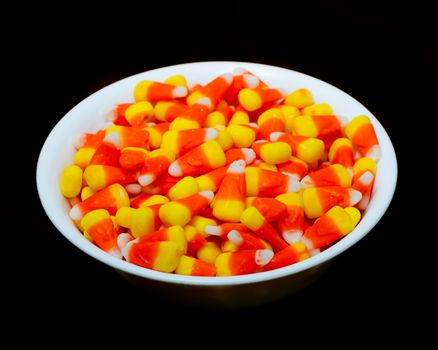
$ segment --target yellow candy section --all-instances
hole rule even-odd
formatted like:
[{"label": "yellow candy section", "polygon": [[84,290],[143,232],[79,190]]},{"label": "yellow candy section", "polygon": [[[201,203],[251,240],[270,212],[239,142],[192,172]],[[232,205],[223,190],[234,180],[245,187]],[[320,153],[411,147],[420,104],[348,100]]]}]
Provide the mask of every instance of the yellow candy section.
[{"label": "yellow candy section", "polygon": [[214,242],[208,242],[200,248],[197,252],[197,257],[198,259],[210,264],[215,264],[216,259],[221,252],[221,250],[219,246]]},{"label": "yellow candy section", "polygon": [[168,241],[164,241],[159,243],[159,249],[155,260],[153,265],[153,269],[158,271],[165,272],[169,273],[174,271],[177,267],[181,257],[181,250],[175,242]]},{"label": "yellow candy section", "polygon": [[97,209],[95,210],[88,212],[90,213],[85,214],[81,221],[81,225],[84,230],[87,231],[95,224],[99,222],[104,219],[109,218],[110,216],[107,210],[103,209]]},{"label": "yellow candy section", "polygon": [[374,174],[376,174],[377,168],[377,164],[375,160],[367,157],[364,157],[359,159],[354,163],[353,168],[353,173],[355,174],[362,173],[366,171],[370,171]]},{"label": "yellow candy section", "polygon": [[164,83],[173,85],[187,87],[187,83],[186,78],[182,75],[173,75],[164,80]]},{"label": "yellow candy section", "polygon": [[255,139],[256,135],[256,134],[253,130],[247,127],[241,125],[233,124],[234,125],[229,125],[227,129],[231,135],[233,142],[234,146],[240,148],[250,148]]},{"label": "yellow candy section", "polygon": [[196,179],[190,176],[186,176],[179,181],[173,186],[169,190],[168,194],[171,200],[176,200],[187,197],[194,194],[199,192],[200,191],[197,180]]},{"label": "yellow candy section", "polygon": [[149,87],[153,82],[152,81],[144,80],[142,81],[141,81],[135,86],[134,91],[134,98],[136,102],[143,101],[145,100],[145,98],[147,91]]},{"label": "yellow candy section", "polygon": [[72,198],[77,196],[80,194],[82,186],[82,177],[83,175],[81,167],[77,165],[71,165],[64,168],[61,175],[60,188],[62,195],[68,198]]},{"label": "yellow candy section", "polygon": [[289,144],[282,142],[269,142],[261,146],[260,153],[261,158],[266,162],[270,164],[280,164],[285,162],[290,159],[292,153]]},{"label": "yellow candy section", "polygon": [[226,163],[226,158],[223,150],[221,146],[217,141],[211,140],[212,141],[208,141],[201,145],[202,150],[203,150],[205,155],[208,160],[210,165],[213,169],[221,167],[225,165]]},{"label": "yellow candy section", "polygon": [[169,241],[173,242],[177,245],[180,250],[181,255],[182,255],[186,254],[187,250],[187,241],[184,230],[182,227],[177,225],[178,226],[173,226],[169,227],[167,233],[168,233]]},{"label": "yellow candy section", "polygon": [[329,104],[325,103],[319,103],[321,104],[316,104],[310,105],[302,109],[302,114],[310,116],[315,115],[333,115],[333,110],[331,106]]},{"label": "yellow candy section", "polygon": [[131,234],[136,238],[146,234],[152,233],[155,229],[154,224],[154,216],[153,212],[150,208],[144,207],[146,208],[139,208],[132,212],[131,220],[130,224]]},{"label": "yellow candy section", "polygon": [[238,97],[239,102],[246,110],[250,111],[254,111],[258,109],[262,106],[262,100],[260,96],[254,90],[248,89],[243,89],[239,92]]},{"label": "yellow candy section", "polygon": [[254,231],[256,231],[262,226],[265,221],[264,217],[263,217],[257,209],[257,208],[256,208],[252,206],[246,208],[243,212],[240,219],[241,223],[250,229]]},{"label": "yellow candy section", "polygon": [[195,265],[196,260],[195,258],[187,256],[182,256],[178,265],[175,271],[176,274],[185,275],[191,275],[193,267],[194,263]]},{"label": "yellow candy section", "polygon": [[352,139],[359,127],[366,124],[371,124],[370,120],[367,116],[363,115],[359,115],[354,118],[349,122],[345,128],[345,133],[349,139]]},{"label": "yellow candy section", "polygon": [[171,226],[176,225],[184,226],[190,221],[191,217],[191,213],[189,209],[183,205],[177,202],[171,202],[164,204],[160,207],[159,212],[159,216],[162,222],[167,225]]},{"label": "yellow candy section", "polygon": [[284,103],[289,106],[293,106],[300,109],[312,105],[314,102],[313,97],[311,93],[308,89],[302,88],[297,90],[296,90],[289,94],[286,98]]}]

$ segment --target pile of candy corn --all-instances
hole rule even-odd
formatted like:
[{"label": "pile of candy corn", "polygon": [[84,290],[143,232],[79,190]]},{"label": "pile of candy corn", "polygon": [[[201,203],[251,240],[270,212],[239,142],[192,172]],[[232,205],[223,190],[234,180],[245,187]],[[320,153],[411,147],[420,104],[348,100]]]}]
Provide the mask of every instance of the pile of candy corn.
[{"label": "pile of candy corn", "polygon": [[351,120],[339,117],[326,102],[316,104],[310,91],[303,87],[290,93],[268,86],[251,72],[238,68],[232,73],[222,74],[205,85],[188,86],[185,77],[179,75],[171,76],[163,82],[141,81],[133,88],[134,102],[117,104],[105,117],[112,123],[105,129],[81,135],[74,144],[77,149],[72,164],[63,170],[60,183],[61,192],[71,203],[70,216],[84,236],[107,253],[143,267],[163,272],[197,276],[233,276],[271,270],[293,264],[317,254],[351,232],[361,219],[361,212],[367,208],[375,178],[380,149],[374,129],[367,115],[349,116]]}]

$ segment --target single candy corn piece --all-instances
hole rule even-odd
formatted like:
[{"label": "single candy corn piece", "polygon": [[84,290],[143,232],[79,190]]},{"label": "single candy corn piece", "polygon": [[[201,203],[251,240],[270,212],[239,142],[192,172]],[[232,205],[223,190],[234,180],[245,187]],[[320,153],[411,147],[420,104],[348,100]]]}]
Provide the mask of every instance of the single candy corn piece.
[{"label": "single candy corn piece", "polygon": [[117,237],[117,244],[120,251],[122,251],[125,246],[131,241],[134,240],[134,237],[128,233],[120,233]]},{"label": "single candy corn piece", "polygon": [[195,104],[201,104],[205,105],[211,109],[212,111],[219,101],[223,97],[230,86],[232,82],[233,78],[231,74],[227,73],[216,78],[211,81],[204,87],[202,87],[191,93],[187,98],[187,103],[190,107]]},{"label": "single candy corn piece", "polygon": [[333,164],[319,170],[312,172],[304,177],[301,181],[301,185],[303,188],[318,187],[331,186],[350,187],[351,185],[352,178],[351,176],[345,167],[339,164]]},{"label": "single candy corn piece", "polygon": [[233,145],[238,148],[246,148],[251,147],[256,137],[256,132],[250,127],[246,125],[230,124],[227,129],[231,136],[233,141]]},{"label": "single candy corn piece", "polygon": [[300,188],[300,184],[295,177],[288,176],[280,173],[249,166],[245,170],[246,186],[247,196],[273,197],[286,192],[297,192]]},{"label": "single candy corn piece", "polygon": [[216,192],[220,185],[226,173],[228,167],[224,166],[197,177],[195,179],[198,184],[200,192],[201,191],[209,190],[215,192]]},{"label": "single candy corn piece", "polygon": [[207,226],[213,226],[217,225],[217,221],[215,219],[206,217],[200,215],[196,215],[190,220],[189,225],[193,226],[196,230],[202,234],[202,235],[207,236],[207,232],[206,234],[205,229]]},{"label": "single candy corn piece", "polygon": [[277,225],[280,232],[283,238],[287,243],[292,244],[300,240],[306,228],[303,199],[301,194],[295,193],[285,193],[274,198],[283,203],[287,206],[287,210],[286,214],[277,221]]},{"label": "single candy corn piece", "polygon": [[142,192],[148,194],[159,194],[163,195],[167,194],[170,188],[180,180],[180,178],[172,176],[167,173],[163,173],[165,174],[160,175],[154,182],[146,186],[142,186]]},{"label": "single candy corn piece", "polygon": [[304,88],[301,88],[294,91],[288,95],[286,97],[284,103],[289,106],[294,106],[300,109],[301,109],[314,104],[314,100],[312,95],[310,91],[309,90]]},{"label": "single candy corn piece", "polygon": [[176,274],[191,276],[207,276],[207,277],[216,275],[216,267],[201,260],[197,259],[193,257],[186,256],[182,256],[178,265],[175,271]]},{"label": "single candy corn piece", "polygon": [[142,193],[134,198],[131,199],[131,207],[134,208],[139,208],[156,205],[157,204],[161,204],[168,203],[169,199],[163,195],[151,194]]},{"label": "single candy corn piece", "polygon": [[204,126],[208,115],[209,111],[208,107],[201,105],[192,105],[187,112],[178,116],[171,122],[169,126],[169,130],[183,130],[194,129],[199,128]]},{"label": "single candy corn piece", "polygon": [[159,176],[165,173],[168,169],[171,163],[175,158],[174,152],[164,149],[156,149],[158,150],[151,151],[145,161],[143,167],[139,172],[138,181],[140,185],[145,186],[150,184],[156,180]]},{"label": "single candy corn piece", "polygon": [[306,245],[307,249],[311,250],[327,246],[329,244],[333,243],[351,232],[360,220],[360,214],[359,210],[353,207],[342,208],[339,206],[335,206],[328,211],[315,221],[313,225],[307,229],[302,238],[302,242]]},{"label": "single candy corn piece", "polygon": [[125,116],[126,109],[134,103],[122,103],[116,105],[112,107],[106,112],[104,116],[106,121],[108,121],[114,123],[115,125],[119,125],[128,126],[130,125]]},{"label": "single candy corn piece", "polygon": [[175,200],[187,197],[196,193],[200,191],[198,183],[195,178],[194,178],[190,176],[186,176],[180,180],[173,186],[169,190],[168,194],[171,200]]},{"label": "single candy corn piece", "polygon": [[210,264],[214,264],[216,260],[216,259],[222,251],[221,250],[218,244],[214,242],[208,242],[199,248],[196,254],[197,258],[206,263]]},{"label": "single candy corn piece", "polygon": [[112,125],[107,128],[105,134],[104,142],[108,142],[118,149],[122,149],[126,147],[139,147],[149,149],[148,141],[149,135],[147,131],[141,128],[134,128],[126,126]]},{"label": "single candy corn piece", "polygon": [[129,125],[136,127],[142,127],[153,118],[154,114],[154,107],[150,102],[146,101],[143,101],[132,104],[125,110],[125,117]]},{"label": "single candy corn piece", "polygon": [[133,183],[137,181],[136,177],[134,173],[120,167],[101,165],[90,165],[86,167],[83,175],[86,182],[89,187],[94,191],[98,191],[114,183],[125,184]]},{"label": "single candy corn piece", "polygon": [[187,84],[186,78],[182,75],[172,75],[164,80],[164,83],[173,85],[178,86],[182,86],[187,88],[188,85]]},{"label": "single candy corn piece", "polygon": [[288,143],[292,150],[292,155],[308,163],[312,163],[319,160],[323,154],[325,146],[323,141],[319,139],[311,137],[291,135],[287,133],[274,132],[270,136],[270,141],[277,142],[283,142]]},{"label": "single candy corn piece", "polygon": [[145,129],[149,134],[149,144],[151,149],[156,149],[160,147],[162,142],[162,138],[165,132],[169,130],[170,123],[166,122],[155,124],[157,123],[147,123]]},{"label": "single candy corn piece", "polygon": [[115,166],[119,166],[119,162],[121,151],[111,144],[112,143],[102,142],[96,149],[92,157],[89,161],[89,165],[100,165]]},{"label": "single candy corn piece", "polygon": [[300,111],[297,107],[286,105],[275,105],[274,108],[281,110],[284,116],[284,131],[288,133],[292,133],[293,131],[292,121],[296,116],[300,115]]},{"label": "single candy corn piece", "polygon": [[260,249],[267,249],[272,250],[272,247],[266,242],[260,238],[250,233],[240,232],[236,230],[233,230],[228,233],[227,238],[233,243],[241,250]]},{"label": "single candy corn piece", "polygon": [[203,234],[202,234],[194,227],[190,225],[185,225],[184,228],[184,232],[187,242],[187,253],[193,256],[197,254],[195,253],[203,246],[207,243],[207,241]]},{"label": "single candy corn piece", "polygon": [[299,180],[301,180],[308,172],[308,166],[306,162],[296,157],[292,156],[291,156],[289,160],[286,162],[278,165],[278,171],[282,173],[290,176],[294,176]]},{"label": "single candy corn piece", "polygon": [[144,241],[136,239],[137,240],[130,241],[122,250],[123,255],[127,261],[137,265],[158,271],[170,273],[174,271],[178,265],[181,257],[181,253],[180,249],[176,243],[170,241],[154,242]]},{"label": "single candy corn piece", "polygon": [[159,217],[163,223],[169,226],[177,225],[184,226],[195,216],[212,201],[214,196],[213,192],[209,191],[202,191],[193,195],[177,200],[166,203],[161,206],[159,210]]},{"label": "single candy corn piece", "polygon": [[265,219],[269,222],[275,221],[279,219],[285,215],[287,210],[287,206],[283,203],[274,198],[264,197],[246,197],[246,207],[253,206],[265,217]]},{"label": "single candy corn piece", "polygon": [[151,242],[162,241],[170,241],[176,243],[179,248],[182,255],[186,254],[187,250],[187,240],[184,233],[184,229],[180,226],[172,226],[165,228],[161,229],[149,234],[142,236],[141,240],[146,242],[147,241]]},{"label": "single candy corn piece", "polygon": [[171,100],[177,98],[185,97],[187,94],[187,88],[183,86],[177,86],[170,84],[163,83],[146,80],[142,80],[136,85],[134,89],[134,98],[136,102],[143,101],[155,102],[163,100]]},{"label": "single candy corn piece", "polygon": [[93,242],[100,248],[106,252],[120,259],[122,256],[117,244],[117,236],[118,234],[110,215],[107,210],[101,209],[89,211],[81,220],[81,225],[85,232],[91,237]]},{"label": "single candy corn piece", "polygon": [[258,236],[270,244],[278,250],[285,248],[288,244],[280,237],[274,228],[263,216],[256,207],[251,206],[246,208],[242,214],[240,219],[241,223],[254,232]]},{"label": "single candy corn piece", "polygon": [[356,161],[353,167],[353,172],[354,172],[352,188],[356,189],[362,193],[362,200],[355,206],[361,210],[365,210],[368,205],[370,199],[373,186],[377,169],[377,164],[375,160],[367,157],[363,157]]},{"label": "single candy corn piece", "polygon": [[371,158],[375,160],[379,160],[381,156],[381,149],[379,145],[377,137],[373,126],[370,120],[367,116],[363,115],[359,115],[351,120],[345,128],[345,133],[352,142],[354,146],[362,155],[362,156]]},{"label": "single candy corn piece", "polygon": [[240,106],[237,106],[237,107],[228,124],[228,125],[232,125],[234,124],[239,125],[246,124],[250,122],[250,120],[248,112]]},{"label": "single candy corn piece", "polygon": [[295,135],[302,136],[318,138],[322,139],[327,138],[335,138],[342,137],[342,129],[346,123],[344,119],[340,117],[333,115],[301,115],[303,116],[298,116],[293,119],[292,124]]},{"label": "single candy corn piece", "polygon": [[232,106],[227,106],[222,108],[214,111],[209,114],[208,115],[205,121],[205,126],[208,127],[214,127],[217,125],[223,125],[223,126],[227,125],[231,117],[235,110],[236,109]]},{"label": "single candy corn piece", "polygon": [[218,137],[218,133],[216,129],[212,128],[197,128],[199,129],[177,130],[171,130],[166,132],[163,136],[161,145],[161,149],[165,149],[170,151],[174,153],[177,157],[184,154],[210,140],[214,140]]},{"label": "single candy corn piece", "polygon": [[77,150],[75,154],[73,159],[75,164],[79,166],[83,169],[87,166],[92,158],[98,147],[102,144],[105,134],[105,130],[100,130],[94,134],[85,133],[76,138],[74,142],[74,146]]},{"label": "single candy corn piece", "polygon": [[216,236],[222,238],[222,239],[226,239],[229,232],[233,230],[235,230],[241,232],[249,232],[248,228],[244,225],[240,223],[223,223],[219,225],[210,225],[206,226],[204,230],[206,234]]},{"label": "single candy corn piece", "polygon": [[260,79],[251,73],[242,68],[238,68],[233,71],[233,80],[224,97],[227,102],[231,104],[235,104],[238,98],[238,94],[242,89],[247,88],[257,88],[260,84]]},{"label": "single candy corn piece", "polygon": [[217,274],[217,276],[228,276],[243,275],[257,272],[271,260],[274,254],[270,249],[254,249],[252,250],[244,250],[240,251],[223,253],[218,256],[215,263]]},{"label": "single candy corn piece", "polygon": [[119,163],[122,168],[129,170],[137,170],[143,167],[145,160],[150,152],[145,149],[138,147],[127,147],[122,149],[120,153],[119,159]]},{"label": "single candy corn piece", "polygon": [[329,187],[307,188],[302,192],[305,215],[309,218],[313,219],[321,216],[331,208],[337,205],[343,208],[356,205],[362,198],[361,192],[352,188],[346,188],[334,186],[327,186]]},{"label": "single candy corn piece", "polygon": [[285,131],[285,118],[283,112],[278,108],[270,108],[262,113],[258,118],[257,122],[259,129],[260,134],[262,135],[264,139],[269,139],[269,135],[273,132],[281,132]]},{"label": "single candy corn piece", "polygon": [[328,155],[329,161],[333,164],[340,164],[344,166],[351,175],[353,174],[354,154],[353,146],[350,140],[346,138],[339,138],[334,141],[330,147]]},{"label": "single candy corn piece", "polygon": [[239,222],[242,213],[245,208],[246,189],[245,178],[245,162],[242,160],[237,160],[229,165],[224,178],[216,194],[213,204],[213,215],[220,220],[231,222]]},{"label": "single candy corn piece", "polygon": [[247,165],[251,163],[255,160],[256,156],[256,155],[253,149],[249,148],[231,148],[225,152],[226,160],[227,164],[231,164],[233,162],[237,160],[243,160]]},{"label": "single candy corn piece", "polygon": [[321,103],[319,104],[315,104],[309,105],[305,107],[301,110],[302,114],[303,115],[314,116],[319,115],[317,116],[323,115],[325,116],[334,114],[333,113],[333,109],[329,104],[325,103]]},{"label": "single candy corn piece", "polygon": [[286,95],[285,91],[281,89],[263,89],[259,88],[253,89],[249,89],[245,88],[240,91],[238,95],[238,99],[239,103],[245,110],[250,111],[254,111],[258,110],[264,106],[278,102],[284,99]]},{"label": "single candy corn piece", "polygon": [[171,122],[179,116],[187,114],[190,110],[190,107],[183,103],[175,101],[158,101],[154,108],[155,116],[157,120],[165,122]]},{"label": "single candy corn piece", "polygon": [[225,152],[227,150],[233,147],[233,140],[231,135],[225,126],[219,125],[215,125],[215,129],[218,133],[216,140],[220,145]]},{"label": "single candy corn piece", "polygon": [[210,140],[194,148],[177,159],[169,166],[168,171],[170,175],[178,177],[179,176],[192,176],[201,174],[223,166],[225,165],[226,161],[225,155],[223,150],[218,142],[213,140]]},{"label": "single candy corn piece", "polygon": [[145,207],[143,208],[139,208],[132,212],[130,223],[130,227],[132,236],[136,238],[145,235],[150,234],[156,230],[156,219],[154,211],[149,207]]},{"label": "single candy corn piece", "polygon": [[82,177],[83,173],[81,168],[77,165],[71,165],[64,168],[61,175],[60,185],[60,189],[63,196],[68,198],[72,198],[78,196],[81,191],[82,185]]},{"label": "single candy corn piece", "polygon": [[296,242],[291,244],[291,245],[276,253],[274,255],[272,259],[268,264],[264,266],[263,271],[267,271],[291,265],[309,258],[310,254],[304,243],[300,242]]},{"label": "single candy corn piece", "polygon": [[97,192],[83,201],[73,206],[69,213],[70,217],[74,220],[80,220],[87,213],[95,209],[106,209],[110,215],[115,215],[116,211],[120,208],[126,206],[130,206],[129,197],[125,189],[122,185],[118,184],[114,184],[107,187],[102,190]]},{"label": "single candy corn piece", "polygon": [[261,140],[253,143],[252,147],[256,154],[262,159],[266,162],[270,164],[280,164],[288,161],[292,154],[292,150],[288,143],[282,142],[272,142]]}]

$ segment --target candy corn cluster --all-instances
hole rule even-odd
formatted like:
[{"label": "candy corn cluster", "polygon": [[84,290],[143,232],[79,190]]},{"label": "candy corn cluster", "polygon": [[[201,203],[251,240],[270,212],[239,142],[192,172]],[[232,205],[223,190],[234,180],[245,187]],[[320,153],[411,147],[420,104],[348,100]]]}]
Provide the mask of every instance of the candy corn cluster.
[{"label": "candy corn cluster", "polygon": [[174,75],[163,82],[139,81],[133,92],[135,102],[117,104],[105,117],[112,123],[104,130],[82,135],[75,142],[74,164],[66,167],[61,174],[61,192],[71,203],[70,216],[85,237],[106,252],[139,266],[164,272],[195,276],[231,276],[270,270],[296,263],[318,253],[351,232],[360,220],[362,211],[368,206],[381,150],[374,129],[367,116],[355,116],[349,121],[336,115],[328,103],[315,104],[311,91],[302,88],[290,93],[268,86],[253,73],[237,68],[232,74],[222,74],[205,85],[188,86],[184,76]]}]

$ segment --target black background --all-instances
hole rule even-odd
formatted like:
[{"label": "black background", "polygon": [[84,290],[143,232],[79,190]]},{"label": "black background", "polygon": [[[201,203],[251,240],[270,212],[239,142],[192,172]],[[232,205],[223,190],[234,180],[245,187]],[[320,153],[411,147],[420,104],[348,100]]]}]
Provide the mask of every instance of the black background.
[{"label": "black background", "polygon": [[[362,338],[372,329],[388,336],[387,324],[396,325],[396,332],[389,339],[407,338],[410,333],[397,333],[400,326],[410,328],[436,307],[429,285],[437,279],[430,263],[423,258],[433,254],[432,233],[418,229],[420,223],[430,220],[417,188],[427,183],[424,164],[418,157],[427,154],[428,164],[434,159],[425,144],[416,142],[418,137],[426,141],[427,119],[436,119],[435,84],[437,76],[437,55],[433,13],[424,3],[394,5],[364,1],[310,1],[279,2],[198,1],[171,3],[155,1],[89,4],[85,1],[73,1],[55,5],[27,5],[4,13],[13,17],[15,24],[6,28],[4,58],[11,60],[10,67],[17,64],[22,75],[13,80],[11,101],[5,103],[15,108],[6,116],[20,132],[18,142],[28,148],[12,161],[25,177],[25,186],[7,186],[6,193],[13,200],[4,203],[8,222],[6,250],[13,253],[9,261],[13,275],[11,284],[18,325],[38,326],[42,317],[47,320],[41,323],[45,329],[61,328],[68,320],[74,323],[73,333],[103,335],[96,327],[103,326],[110,333],[121,327],[127,330],[150,329],[169,329],[170,333],[185,327],[193,332],[214,329],[221,334],[249,325],[275,336],[276,332],[285,336],[298,327],[315,330],[317,335],[330,328],[324,339],[352,329]],[[52,225],[41,207],[34,182],[37,158],[44,140],[61,117],[85,97],[108,84],[136,73],[168,65],[208,60],[232,60],[265,63],[292,69],[320,78],[347,92],[364,104],[378,117],[392,139],[399,161],[398,187],[390,208],[376,227],[361,241],[338,258],[317,282],[297,294],[275,303],[250,309],[213,311],[190,308],[156,300],[120,279],[111,269],[89,257],[70,244]],[[366,328],[356,328],[360,321]],[[76,324],[75,317],[85,320]],[[421,208],[421,217],[415,210]],[[285,314],[286,321],[279,320]]]}]

